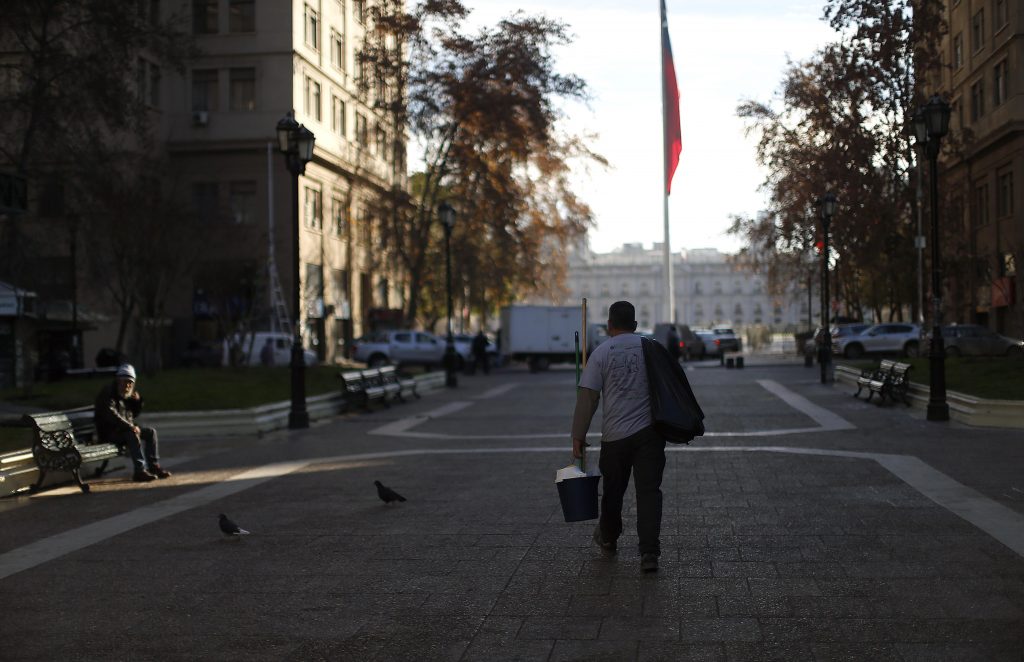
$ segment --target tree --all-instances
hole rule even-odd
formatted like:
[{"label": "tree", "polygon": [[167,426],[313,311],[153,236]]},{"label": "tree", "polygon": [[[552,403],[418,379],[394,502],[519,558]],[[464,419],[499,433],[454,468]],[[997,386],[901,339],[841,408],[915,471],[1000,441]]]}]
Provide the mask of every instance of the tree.
[{"label": "tree", "polygon": [[538,278],[545,251],[557,251],[585,232],[591,221],[590,209],[572,193],[567,176],[570,158],[604,162],[586,149],[581,139],[557,135],[557,100],[585,100],[586,86],[578,77],[556,73],[552,49],[569,41],[564,24],[518,13],[472,36],[461,33],[457,26],[466,9],[453,0],[445,2],[421,2],[407,14],[391,6],[391,15],[378,14],[379,34],[397,34],[390,49],[379,46],[389,40],[382,36],[364,50],[364,57],[387,82],[381,87],[398,92],[389,107],[406,119],[414,138],[425,147],[425,168],[414,181],[412,203],[403,208],[396,202],[386,230],[410,284],[406,315],[411,321],[421,315],[436,316],[443,301],[443,280],[434,277],[443,262],[443,235],[433,214],[440,201],[451,198],[460,213],[452,242],[458,292],[465,292],[466,303],[483,311],[510,298],[512,292],[559,280],[557,270]]},{"label": "tree", "polygon": [[758,136],[757,160],[770,171],[763,186],[769,193],[768,214],[755,219],[738,218],[730,231],[745,237],[760,261],[772,264],[776,277],[790,278],[790,265],[800,264],[799,253],[807,251],[809,237],[820,238],[821,226],[813,210],[818,196],[833,190],[840,199],[840,209],[833,221],[830,242],[835,250],[836,290],[849,315],[857,317],[864,307],[874,311],[876,318],[900,316],[906,305],[914,302],[913,249],[915,199],[911,179],[915,156],[907,127],[923,97],[919,83],[924,73],[938,65],[937,40],[944,28],[941,3],[910,0],[832,0],[825,5],[824,15],[840,37],[805,62],[791,63],[783,79],[779,109],[750,99],[741,103],[737,113],[748,121],[748,130]]}]

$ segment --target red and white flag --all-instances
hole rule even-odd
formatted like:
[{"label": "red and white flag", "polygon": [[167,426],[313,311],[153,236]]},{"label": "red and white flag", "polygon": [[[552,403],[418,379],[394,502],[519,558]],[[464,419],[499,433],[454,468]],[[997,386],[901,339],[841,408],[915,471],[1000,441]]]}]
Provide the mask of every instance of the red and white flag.
[{"label": "red and white flag", "polygon": [[682,147],[679,106],[679,93],[667,23],[665,1],[660,0],[663,85],[663,105],[664,127],[663,131],[665,156],[665,189],[666,195],[671,194],[671,183],[676,169],[678,165]]}]

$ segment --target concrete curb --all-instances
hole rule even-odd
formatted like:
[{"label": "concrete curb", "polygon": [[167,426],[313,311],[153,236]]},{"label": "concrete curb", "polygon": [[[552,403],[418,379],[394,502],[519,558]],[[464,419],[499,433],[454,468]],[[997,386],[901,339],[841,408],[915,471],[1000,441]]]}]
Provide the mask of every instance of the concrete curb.
[{"label": "concrete curb", "polygon": [[[949,406],[951,419],[973,426],[984,426],[1014,429],[1024,429],[1024,400],[999,400],[979,398],[947,389],[947,402]],[[930,388],[911,381],[909,392],[909,398],[914,409],[926,410],[930,394]],[[835,382],[841,382],[856,387],[860,371],[843,365],[837,365],[835,369]]]}]

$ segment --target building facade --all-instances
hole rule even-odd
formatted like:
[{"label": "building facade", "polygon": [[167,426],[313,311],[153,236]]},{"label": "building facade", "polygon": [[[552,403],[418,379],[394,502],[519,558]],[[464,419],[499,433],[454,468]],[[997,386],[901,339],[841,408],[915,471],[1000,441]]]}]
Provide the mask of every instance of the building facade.
[{"label": "building facade", "polygon": [[[733,263],[728,255],[711,248],[683,250],[672,254],[675,302],[677,321],[697,329],[723,325],[743,328],[752,325],[771,327],[775,331],[792,331],[804,329],[808,324],[808,299],[806,290],[796,289],[782,296],[770,295],[766,287],[767,279]],[[665,279],[662,246],[656,243],[650,250],[639,244],[626,244],[610,253],[594,253],[584,246],[570,252],[567,280],[568,295],[559,304],[574,305],[587,297],[591,320],[602,320],[610,304],[617,300],[626,299],[635,304],[639,328],[650,329],[663,320]]]},{"label": "building facade", "polygon": [[941,157],[940,187],[949,194],[946,217],[939,217],[953,238],[942,247],[947,275],[945,321],[983,324],[998,332],[1017,337],[1024,337],[1024,307],[1021,302],[1024,279],[1020,266],[1024,257],[1024,203],[1020,202],[1024,167],[1024,0],[950,0],[945,4],[949,30],[942,43],[943,67],[938,77],[931,77],[925,96],[938,92],[949,95],[952,105],[949,148]]}]

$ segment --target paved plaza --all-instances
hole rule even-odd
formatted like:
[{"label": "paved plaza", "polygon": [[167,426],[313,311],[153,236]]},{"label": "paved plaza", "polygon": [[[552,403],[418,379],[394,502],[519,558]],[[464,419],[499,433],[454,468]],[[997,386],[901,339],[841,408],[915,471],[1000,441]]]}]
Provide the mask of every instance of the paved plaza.
[{"label": "paved plaza", "polygon": [[[616,556],[605,557],[589,539],[595,523],[564,523],[553,483],[555,471],[569,463],[574,374],[565,368],[534,375],[517,366],[459,380],[459,387],[388,409],[343,416],[309,430],[242,439],[168,441],[163,449],[174,478],[140,486],[115,475],[98,482],[88,497],[69,487],[0,500],[0,589],[7,607],[0,626],[4,660],[164,660],[1021,660],[1024,656],[1024,438],[1016,431],[927,423],[919,411],[879,406],[851,398],[850,387],[817,384],[817,370],[750,359],[744,371],[703,363],[687,371],[705,413],[708,434],[688,447],[670,447],[665,476],[661,570],[648,576],[639,572],[631,491],[627,496],[626,530]],[[217,513],[226,513],[253,535],[225,540],[218,530]],[[373,481],[378,479],[409,499],[389,506],[378,501]]]}]

